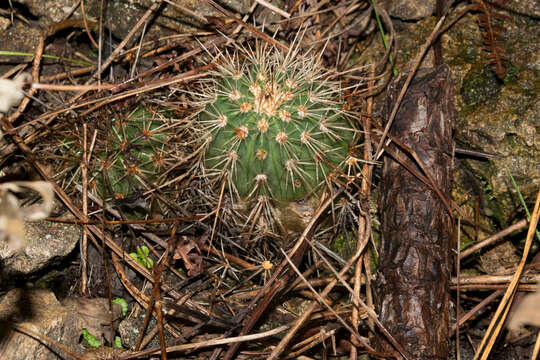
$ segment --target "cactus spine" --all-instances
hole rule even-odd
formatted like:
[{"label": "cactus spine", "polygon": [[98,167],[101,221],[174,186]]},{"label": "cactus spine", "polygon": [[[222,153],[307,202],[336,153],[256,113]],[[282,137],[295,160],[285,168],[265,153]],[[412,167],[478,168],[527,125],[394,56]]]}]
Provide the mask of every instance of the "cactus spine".
[{"label": "cactus spine", "polygon": [[205,86],[200,122],[204,128],[206,136],[205,166],[210,174],[226,177],[229,190],[243,200],[252,199],[263,196],[278,202],[288,202],[310,195],[326,183],[330,183],[329,177],[334,173],[338,173],[350,162],[349,149],[355,134],[349,115],[342,109],[342,90],[339,83],[329,80],[329,74],[320,64],[317,58],[300,55],[297,43],[286,55],[272,47],[256,47],[255,51],[243,49],[233,55],[221,54],[222,60],[213,75],[210,86]]}]

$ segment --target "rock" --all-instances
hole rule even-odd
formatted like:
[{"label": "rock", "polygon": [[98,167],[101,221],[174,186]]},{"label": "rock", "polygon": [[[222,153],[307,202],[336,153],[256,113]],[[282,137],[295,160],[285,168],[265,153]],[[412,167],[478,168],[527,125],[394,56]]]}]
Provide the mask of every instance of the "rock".
[{"label": "rock", "polygon": [[[51,291],[44,289],[14,289],[6,294],[0,301],[0,316],[1,328],[3,333],[0,337],[0,358],[4,360],[57,360],[58,356],[41,343],[26,335],[10,329],[11,322],[16,322],[20,326],[31,330],[48,337],[77,353],[85,350],[78,345],[81,334],[82,328],[86,328],[90,333],[103,341],[105,334],[109,333],[107,327],[101,324],[109,324],[107,299],[84,299],[80,298],[66,300],[64,305],[59,302]],[[119,314],[121,310],[119,304],[113,304],[114,313]],[[53,350],[58,351],[53,345]]]},{"label": "rock", "polygon": [[504,8],[512,10],[514,12],[532,17],[533,18],[540,19],[540,2],[537,0],[512,0],[504,2]]},{"label": "rock", "polygon": [[463,164],[472,170],[483,193],[481,197],[486,214],[503,226],[508,225],[516,211],[522,211],[516,192],[511,182],[506,169],[512,174],[527,203],[533,203],[540,184],[540,129],[538,118],[540,107],[537,96],[540,89],[540,47],[536,39],[540,36],[540,26],[537,21],[515,15],[504,22],[503,40],[504,56],[507,73],[504,79],[497,79],[486,57],[486,53],[482,46],[481,38],[471,38],[464,29],[476,29],[474,33],[481,32],[473,16],[468,16],[460,21],[442,42],[449,44],[449,60],[454,63],[453,69],[456,82],[457,104],[458,113],[455,132],[456,142],[464,147],[498,155],[499,158],[491,160],[463,159]]},{"label": "rock", "polygon": [[114,331],[118,326],[121,319],[122,310],[120,305],[116,303],[112,303],[113,309],[113,328],[111,332],[110,323],[111,319],[107,310],[109,308],[108,299],[102,298],[90,298],[68,297],[61,302],[68,309],[70,314],[74,314],[81,329],[86,328],[89,333],[95,336],[99,339],[105,340],[109,343],[113,343],[114,339]]},{"label": "rock", "polygon": [[80,239],[81,231],[79,225],[71,224],[55,223],[43,220],[36,222],[25,222],[26,241],[26,245],[23,249],[16,251],[7,246],[4,242],[0,242],[0,281],[14,275],[28,275],[36,272],[67,256],[74,248]]},{"label": "rock", "polygon": [[[17,18],[11,25],[8,18],[0,17],[0,28],[6,28],[0,37],[0,50],[33,53],[43,32],[51,26],[64,20],[78,0],[20,0],[30,14],[30,26]],[[176,3],[199,15],[199,18],[181,11],[176,7],[164,3],[157,14],[149,16],[150,23],[145,32],[145,40],[152,40],[164,36],[198,32],[202,30],[206,25],[203,19],[210,17],[224,17],[221,13],[212,7],[196,0],[177,0]],[[153,0],[125,0],[107,2],[104,21],[104,25],[118,42],[125,38],[135,25],[154,2]],[[251,4],[250,0],[228,0],[219,2],[230,10],[243,14],[248,12]],[[97,20],[100,14],[99,1],[85,1],[86,16],[90,20]],[[11,64],[30,61],[32,57],[10,56],[2,56],[0,60],[0,64],[5,63]],[[139,41],[143,26],[138,33],[131,38],[128,47]],[[83,17],[79,6],[69,19],[79,19]],[[45,53],[50,54],[51,50],[46,48]]]},{"label": "rock", "polygon": [[[130,307],[130,311],[129,315],[121,321],[118,327],[118,332],[121,338],[123,346],[128,349],[135,349],[140,333],[140,326],[143,324],[146,312],[138,303],[133,303]],[[149,331],[157,326],[157,322],[155,316],[152,316],[146,331],[145,335],[148,335]],[[147,347],[159,346],[159,336],[155,336]]]},{"label": "rock", "polygon": [[[2,31],[0,38],[0,48],[4,51],[23,52],[33,54],[41,36],[41,32],[40,29],[31,27],[20,21],[15,21],[14,23],[7,27],[7,29]],[[11,68],[13,63],[22,63],[30,61],[33,58],[26,56],[0,56],[0,64],[8,63]]]},{"label": "rock", "polygon": [[29,12],[34,16],[39,18],[41,27],[46,28],[53,24],[64,20],[76,3],[78,3],[78,0],[18,0],[18,2],[27,7]]},{"label": "rock", "polygon": [[[159,15],[156,17],[152,15],[150,18],[155,18],[146,30],[145,39],[150,40],[160,37],[182,33],[193,33],[201,30],[206,25],[202,18],[215,17],[224,17],[221,13],[209,5],[195,0],[182,0],[176,2],[181,6],[199,15],[199,18],[182,11],[178,8],[165,3],[161,8]],[[106,22],[105,26],[110,29],[113,35],[117,39],[124,39],[127,35],[148,9],[155,2],[151,0],[126,0],[109,2],[106,13]],[[248,12],[251,2],[247,0],[228,0],[220,2],[223,6],[238,13],[243,14]],[[97,18],[99,2],[87,3],[87,14]],[[140,30],[138,35],[134,36],[130,41],[128,46],[132,45],[140,40]]]},{"label": "rock", "polygon": [[509,274],[513,274],[520,259],[516,253],[515,249],[511,242],[507,241],[493,247],[482,253],[479,257],[479,266],[482,271],[490,275]]},{"label": "rock", "polygon": [[[540,182],[540,141],[538,119],[540,112],[538,93],[540,89],[540,46],[537,40],[540,35],[540,24],[533,19],[500,10],[494,10],[509,17],[501,24],[505,30],[501,32],[507,76],[501,81],[494,73],[483,44],[482,30],[478,23],[478,14],[472,13],[466,15],[441,36],[444,62],[450,67],[454,83],[457,115],[454,135],[458,147],[498,155],[498,159],[486,159],[458,156],[459,166],[472,174],[466,184],[458,180],[455,193],[461,193],[460,206],[473,218],[476,198],[480,200],[480,214],[490,218],[492,223],[482,223],[486,228],[507,226],[513,222],[515,214],[523,211],[505,168],[511,172],[527,202],[533,204]],[[421,46],[425,42],[436,23],[436,17],[432,16],[418,21],[394,21],[399,47],[396,68],[400,70],[409,67]],[[380,58],[383,48],[378,42],[366,50],[364,57]],[[431,57],[429,52],[421,66],[431,66]],[[458,14],[466,4],[460,4],[451,11]]]},{"label": "rock", "polygon": [[391,2],[387,10],[390,16],[398,18],[402,20],[416,20],[425,18],[433,14],[435,10],[436,0],[417,1],[415,0],[397,0]]},{"label": "rock", "polygon": [[[122,342],[123,346],[129,349],[134,349],[137,343],[140,333],[139,328],[142,323],[141,319],[138,317],[128,317],[122,321],[119,326],[118,331],[120,335]],[[151,321],[154,321],[154,326],[156,321],[152,319]]]}]

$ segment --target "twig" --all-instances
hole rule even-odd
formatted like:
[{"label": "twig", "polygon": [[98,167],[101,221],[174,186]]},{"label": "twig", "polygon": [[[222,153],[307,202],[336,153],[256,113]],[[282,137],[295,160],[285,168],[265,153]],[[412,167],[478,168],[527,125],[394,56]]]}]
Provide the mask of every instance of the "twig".
[{"label": "twig", "polygon": [[458,316],[457,319],[458,321],[452,325],[451,333],[457,332],[458,327],[463,325],[468,320],[474,316],[483,308],[484,308],[495,299],[503,294],[503,290],[496,290],[491,294],[475,306],[463,316]]},{"label": "twig", "polygon": [[[291,268],[279,281],[278,278],[289,263],[285,258],[280,265],[275,271],[269,280],[253,299],[248,306],[245,314],[252,311],[253,313],[241,330],[241,334],[245,334],[253,328],[267,306],[278,294],[288,277],[292,275],[293,270]],[[307,239],[310,238],[315,225],[319,218],[333,202],[338,195],[342,193],[343,189],[340,189],[326,199],[319,207],[311,220],[289,253],[289,257],[293,259],[295,263],[299,263],[307,247]],[[231,345],[224,356],[224,360],[230,360],[234,355],[241,343],[236,343]]]},{"label": "twig", "polygon": [[358,303],[367,313],[368,317],[372,319],[384,335],[388,340],[395,348],[406,360],[410,359],[410,355],[408,355],[400,344],[393,337],[379,320],[377,315],[374,310],[369,307],[364,303],[343,278],[341,272],[339,274],[324,256],[323,258],[316,247],[312,247],[316,253],[318,253],[331,271],[334,275],[337,281],[338,281],[344,286]]},{"label": "twig", "polygon": [[540,330],[538,330],[536,339],[532,354],[530,359],[538,359],[540,352]]},{"label": "twig", "polygon": [[309,343],[304,346],[297,351],[291,352],[284,357],[286,359],[297,359],[299,355],[314,347],[320,343],[324,342],[327,339],[335,335],[337,329],[333,329],[329,331],[325,329],[321,329],[319,332],[311,337]]},{"label": "twig", "polygon": [[[466,276],[468,277],[461,276],[459,280],[459,285],[465,285],[488,284],[507,284],[512,281],[512,280],[515,275],[480,275],[476,276]],[[520,277],[520,284],[533,284],[540,281],[540,274],[525,274]],[[458,285],[458,281],[455,277],[450,280],[450,285]]]},{"label": "twig", "polygon": [[178,9],[182,12],[186,14],[195,18],[204,23],[208,23],[208,20],[197,12],[189,9],[177,3],[170,0],[164,0],[165,2]]},{"label": "twig", "polygon": [[[461,360],[460,335],[459,322],[461,317],[460,310],[460,289],[461,267],[460,257],[461,239],[461,218],[458,217],[457,226],[457,232],[458,230],[456,247],[457,251],[456,267],[457,279],[458,283],[456,293],[456,323],[454,323],[454,327],[456,332],[456,359]],[[440,0],[437,3],[437,7],[440,7]],[[441,51],[441,46],[439,43],[438,50]],[[440,52],[439,55],[442,60],[442,52]]]},{"label": "twig", "polygon": [[[84,217],[88,217],[88,196],[87,198],[88,183],[87,172],[88,168],[87,145],[87,125],[85,122],[83,125],[83,152],[80,166],[81,166],[83,194],[82,205],[82,213]],[[83,235],[81,243],[81,294],[87,294],[87,250],[88,230],[83,225]],[[80,0],[83,2],[85,0]]]},{"label": "twig", "polygon": [[254,0],[258,3],[263,6],[280,15],[288,19],[290,18],[290,14],[283,10],[271,4],[264,0]]},{"label": "twig", "polygon": [[81,6],[81,12],[82,18],[84,25],[85,30],[89,39],[96,49],[100,48],[99,47],[97,43],[91,33],[88,26],[88,22],[86,16],[85,7],[84,2],[85,4],[85,0],[81,0],[80,2]]},{"label": "twig", "polygon": [[55,81],[62,80],[71,76],[75,76],[87,74],[95,69],[95,66],[91,65],[93,66],[84,67],[79,69],[72,70],[68,72],[65,72],[47,76],[43,76],[40,80],[43,82],[50,82]]},{"label": "twig", "polygon": [[[163,317],[161,299],[160,285],[161,281],[162,265],[164,260],[166,260],[166,256],[164,256],[160,264],[159,268],[154,274],[155,278],[154,282],[155,298],[155,304],[157,315],[157,326],[159,335],[159,339],[161,350],[161,360],[167,360],[167,355],[165,339]],[[166,253],[167,255],[168,251],[167,249]],[[158,268],[156,265],[155,269]]]},{"label": "twig", "polygon": [[209,74],[204,72],[199,73],[200,70],[204,71],[211,66],[207,66],[196,70],[191,70],[168,79],[151,82],[143,86],[108,97],[104,99],[101,98],[97,99],[89,100],[79,104],[74,104],[70,106],[48,113],[42,115],[28,123],[25,125],[49,119],[63,113],[90,105],[99,103],[83,114],[91,113],[91,112],[107,103],[133,96],[149,91],[168,86],[178,83],[190,81],[198,78],[207,76]]},{"label": "twig", "polygon": [[[122,41],[109,56],[107,59],[98,69],[93,75],[85,84],[86,85],[90,84],[94,78],[99,78],[105,69],[114,61],[116,57],[123,49],[127,43],[139,29],[147,20],[150,15],[156,10],[158,9],[161,4],[162,0],[157,0],[145,13],[139,20]],[[72,104],[86,93],[88,91],[81,91],[70,99],[68,103]]]},{"label": "twig", "polygon": [[[292,263],[286,252],[282,250],[283,255],[288,262],[291,267],[302,280],[315,296],[320,305],[326,307],[343,326],[354,336],[356,340],[363,344],[367,349],[371,351],[376,351],[368,344],[367,344],[366,340],[359,335],[342,317],[338,315],[335,311],[328,303],[311,285],[303,276],[296,266]],[[278,354],[276,354],[273,352],[268,359],[268,360],[276,359]]]},{"label": "twig", "polygon": [[[215,339],[195,343],[170,346],[166,348],[167,352],[194,350],[206,347],[210,347],[219,345],[230,344],[261,339],[279,334],[290,327],[287,325],[283,325],[271,330],[259,333],[248,335],[227,338]],[[144,352],[131,354],[119,357],[119,360],[124,360],[133,359],[149,355],[159,355],[159,350],[150,353]]]},{"label": "twig", "polygon": [[65,85],[51,84],[37,83],[33,83],[32,86],[33,89],[51,90],[58,91],[75,91],[79,90],[83,91],[98,90],[109,90],[114,89],[119,87],[119,85],[115,84],[88,85]]},{"label": "twig", "polygon": [[527,257],[529,253],[540,215],[540,191],[539,189],[527,236],[526,241],[521,260],[511,282],[496,311],[481,343],[476,352],[473,360],[479,359],[486,360],[488,357],[499,334],[510,309],[521,276],[524,268]]},{"label": "twig", "polygon": [[460,252],[459,257],[461,259],[465,258],[479,250],[494,243],[515,231],[525,228],[527,225],[527,220],[523,219],[518,222],[499,232],[498,233],[488,237],[471,246]]},{"label": "twig", "polygon": [[[317,302],[313,302],[296,321],[292,328],[288,332],[285,337],[282,338],[278,345],[274,349],[268,359],[269,360],[277,359],[298,331],[305,323],[318,306]],[[343,276],[356,261],[360,256],[365,248],[358,248],[356,253],[340,271],[340,275]],[[333,279],[322,291],[320,297],[325,298],[336,285],[339,281],[337,279]]]},{"label": "twig", "polygon": [[253,26],[248,24],[242,20],[238,18],[228,11],[212,0],[202,0],[207,3],[222,13],[241,25],[258,37],[267,42],[274,45],[281,50],[285,52],[289,52],[289,46],[285,45],[268,35],[259,30]]},{"label": "twig", "polygon": [[216,227],[219,220],[219,214],[221,207],[222,202],[226,184],[227,182],[225,177],[222,182],[222,184],[218,201],[215,217],[211,233],[211,235],[209,243],[209,247],[212,247]]}]

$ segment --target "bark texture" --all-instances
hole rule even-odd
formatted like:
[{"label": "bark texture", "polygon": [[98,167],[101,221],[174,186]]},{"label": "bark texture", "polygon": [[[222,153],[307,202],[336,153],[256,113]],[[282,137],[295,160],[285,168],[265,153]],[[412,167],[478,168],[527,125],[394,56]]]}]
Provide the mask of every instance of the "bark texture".
[{"label": "bark texture", "polygon": [[[453,230],[451,217],[437,194],[392,158],[386,157],[384,161],[381,194],[379,199],[382,227],[382,240],[380,252],[378,282],[376,289],[377,301],[381,321],[413,359],[447,359],[448,352],[449,295],[447,291],[450,265],[450,253],[449,248]],[[453,165],[452,125],[455,116],[453,91],[450,71],[445,65],[432,69],[419,71],[407,91],[392,125],[390,133],[417,153],[441,190],[446,195],[450,196]],[[390,85],[385,105],[387,116],[391,111],[407,76],[402,77]],[[393,144],[391,146],[401,158],[408,157]],[[388,344],[383,344],[384,350],[392,350]],[[409,157],[407,162],[414,163]]]}]

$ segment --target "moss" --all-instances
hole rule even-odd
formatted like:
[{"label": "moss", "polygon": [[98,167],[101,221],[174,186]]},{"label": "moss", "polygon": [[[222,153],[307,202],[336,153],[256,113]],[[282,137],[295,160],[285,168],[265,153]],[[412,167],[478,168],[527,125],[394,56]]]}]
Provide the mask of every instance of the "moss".
[{"label": "moss", "polygon": [[500,91],[501,83],[498,79],[496,74],[492,71],[490,66],[485,64],[480,64],[482,65],[473,67],[467,74],[463,82],[460,92],[465,105],[474,105],[479,104],[496,95]]}]

